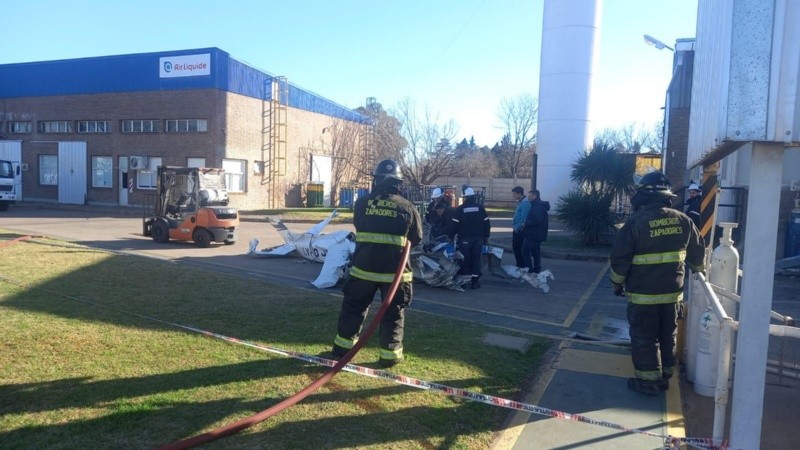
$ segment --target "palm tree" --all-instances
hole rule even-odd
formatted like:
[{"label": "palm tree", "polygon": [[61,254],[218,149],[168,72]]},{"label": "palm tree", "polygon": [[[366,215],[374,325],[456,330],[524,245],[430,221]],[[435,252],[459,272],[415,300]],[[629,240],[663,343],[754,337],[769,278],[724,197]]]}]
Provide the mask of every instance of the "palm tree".
[{"label": "palm tree", "polygon": [[617,152],[617,147],[605,139],[595,139],[591,150],[581,155],[572,167],[571,180],[585,189],[587,193],[596,193],[602,195],[607,195],[620,199],[624,196],[632,194],[634,189],[635,154]]},{"label": "palm tree", "polygon": [[614,229],[614,217],[611,211],[612,200],[616,200],[619,205],[625,196],[634,192],[635,154],[619,153],[616,146],[603,139],[596,139],[591,149],[580,156],[572,166],[571,179],[579,187],[559,199],[557,216],[566,228],[580,234],[583,245],[596,245],[602,243]]}]

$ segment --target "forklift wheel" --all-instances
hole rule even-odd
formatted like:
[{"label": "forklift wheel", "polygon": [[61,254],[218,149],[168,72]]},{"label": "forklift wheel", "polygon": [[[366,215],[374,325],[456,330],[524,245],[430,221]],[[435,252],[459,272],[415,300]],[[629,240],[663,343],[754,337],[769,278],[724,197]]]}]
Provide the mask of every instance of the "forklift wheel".
[{"label": "forklift wheel", "polygon": [[169,227],[166,221],[160,219],[156,219],[152,224],[150,234],[153,240],[158,243],[167,243],[169,240]]},{"label": "forklift wheel", "polygon": [[195,230],[193,235],[193,239],[196,246],[201,248],[205,248],[209,247],[212,239],[211,233],[205,229],[199,228]]}]

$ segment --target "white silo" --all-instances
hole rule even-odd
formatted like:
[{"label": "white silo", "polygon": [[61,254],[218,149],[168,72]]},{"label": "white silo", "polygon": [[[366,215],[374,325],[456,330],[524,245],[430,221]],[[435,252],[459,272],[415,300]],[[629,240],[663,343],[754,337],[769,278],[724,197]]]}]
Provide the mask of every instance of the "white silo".
[{"label": "white silo", "polygon": [[543,198],[555,200],[573,188],[570,179],[571,166],[579,154],[591,146],[593,134],[590,117],[591,86],[595,70],[599,46],[599,32],[602,0],[544,0],[539,90],[539,104],[538,115],[536,184]]}]

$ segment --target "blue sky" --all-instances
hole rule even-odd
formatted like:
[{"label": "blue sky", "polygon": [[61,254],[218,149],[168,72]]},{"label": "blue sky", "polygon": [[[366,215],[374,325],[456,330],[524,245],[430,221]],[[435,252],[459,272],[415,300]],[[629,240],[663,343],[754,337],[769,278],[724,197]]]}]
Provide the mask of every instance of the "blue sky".
[{"label": "blue sky", "polygon": [[[270,74],[287,76],[289,81],[353,109],[364,104],[367,97],[375,97],[388,110],[408,96],[420,111],[427,106],[442,121],[452,119],[458,124],[459,138],[474,136],[479,145],[493,145],[501,136],[496,113],[501,99],[529,93],[537,97],[543,0],[420,0],[386,1],[374,0],[212,1],[162,1],[140,0],[134,2],[35,0],[5,4],[3,8],[3,35],[8,39],[0,55],[0,64],[209,47],[218,47],[234,57]],[[618,127],[631,123],[649,128],[661,118],[665,92],[671,75],[672,53],[645,45],[642,35],[649,34],[673,47],[676,38],[695,37],[697,0],[603,0],[599,64],[593,92],[595,128]]]}]

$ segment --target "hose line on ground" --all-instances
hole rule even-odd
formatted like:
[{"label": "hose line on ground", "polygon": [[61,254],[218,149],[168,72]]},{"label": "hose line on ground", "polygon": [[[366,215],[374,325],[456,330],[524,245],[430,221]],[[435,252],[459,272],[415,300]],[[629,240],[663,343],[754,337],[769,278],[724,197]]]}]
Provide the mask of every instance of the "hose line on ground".
[{"label": "hose line on ground", "polygon": [[158,450],[180,450],[195,447],[236,433],[265,420],[272,416],[297,403],[318,389],[339,372],[352,359],[368,340],[371,335],[378,326],[382,317],[390,305],[400,284],[410,251],[410,243],[407,241],[403,249],[399,263],[389,290],[380,307],[367,329],[359,338],[354,345],[332,368],[318,379],[301,390],[277,404],[267,409],[236,422],[196,436],[159,447]]}]

